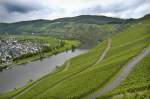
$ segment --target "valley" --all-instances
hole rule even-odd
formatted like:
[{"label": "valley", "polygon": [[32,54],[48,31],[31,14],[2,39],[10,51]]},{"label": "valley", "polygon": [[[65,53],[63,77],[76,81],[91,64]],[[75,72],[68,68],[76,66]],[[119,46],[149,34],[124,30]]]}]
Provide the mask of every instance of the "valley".
[{"label": "valley", "polygon": [[[150,79],[149,71],[150,65],[149,59],[150,55],[150,28],[150,15],[147,15],[141,18],[137,19],[126,19],[128,20],[121,19],[102,16],[88,16],[80,16],[68,18],[64,18],[53,20],[37,20],[24,22],[20,22],[7,24],[0,24],[0,31],[4,33],[18,36],[21,41],[24,37],[29,39],[42,40],[47,41],[48,44],[53,45],[55,50],[53,51],[50,50],[46,51],[43,57],[46,57],[57,54],[56,56],[51,56],[47,61],[43,58],[43,62],[42,66],[48,66],[44,69],[53,68],[52,70],[48,70],[45,74],[17,88],[9,92],[1,93],[0,95],[0,99],[138,99],[144,97],[143,99],[149,99],[150,95],[149,93]],[[30,61],[30,56],[29,58],[22,59],[16,62],[20,63],[24,63],[21,61]],[[60,43],[62,41],[66,43],[61,47],[57,47]],[[67,56],[70,52],[69,48],[75,50],[71,55]],[[35,55],[31,60],[38,59],[39,55]],[[27,63],[27,68],[32,67],[32,63]],[[61,64],[54,64],[56,65],[50,64],[54,61],[57,63],[61,61]],[[37,65],[40,71],[42,68],[37,61]],[[62,52],[63,56],[60,58],[58,53]],[[54,57],[56,57],[55,60],[50,60]],[[34,36],[26,36],[24,35],[32,35]],[[19,65],[14,67],[19,68]],[[22,34],[17,34],[20,32]],[[76,50],[74,48],[78,47]]]}]

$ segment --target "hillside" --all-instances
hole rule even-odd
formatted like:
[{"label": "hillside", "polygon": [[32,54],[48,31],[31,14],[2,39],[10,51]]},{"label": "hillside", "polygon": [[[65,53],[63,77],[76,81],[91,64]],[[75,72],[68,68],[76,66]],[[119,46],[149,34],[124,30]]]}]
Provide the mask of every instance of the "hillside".
[{"label": "hillside", "polygon": [[77,39],[81,41],[82,43],[86,43],[88,45],[92,45],[97,43],[97,41],[101,41],[107,37],[117,33],[119,31],[121,31],[124,26],[124,24],[126,21],[122,19],[114,18],[102,16],[97,16],[84,15],[80,16],[67,18],[63,18],[54,20],[40,20],[26,21],[14,23],[1,23],[0,26],[0,33],[3,34],[43,34],[64,38],[71,39]]},{"label": "hillside", "polygon": [[[123,30],[112,36],[107,40],[105,40],[97,45],[95,48],[91,49],[88,53],[72,58],[72,59],[67,61],[63,66],[52,73],[47,75],[39,80],[22,88],[12,92],[6,94],[0,95],[2,99],[13,97],[17,99],[31,99],[29,98],[36,99],[94,99],[99,96],[100,96],[101,89],[118,77],[124,68],[126,68],[126,64],[136,57],[141,53],[145,51],[143,50],[149,46],[150,38],[150,29],[149,31],[150,23],[150,19],[146,18],[138,21],[134,23],[127,23],[125,28]],[[121,88],[124,92],[124,90],[127,91],[131,89],[135,92],[134,88],[135,89],[142,88],[145,86],[149,86],[149,72],[145,70],[147,70],[149,62],[149,56],[150,54],[148,53],[144,60],[139,63],[140,64],[133,66],[135,67],[131,73],[130,72],[128,77],[125,81],[125,83],[121,84]],[[141,79],[145,79],[141,81],[142,82],[136,83]],[[146,87],[146,90],[149,90],[149,87]],[[120,90],[117,94],[123,92],[121,91]],[[131,79],[134,78],[133,81],[127,79]],[[138,71],[139,75],[136,75]],[[143,68],[142,70],[138,68]],[[111,94],[111,91],[110,93],[107,94]],[[137,86],[133,86],[136,85],[137,84]],[[112,90],[107,90],[110,91]]]},{"label": "hillside", "polygon": [[[121,82],[121,84],[112,90],[111,90],[107,93],[103,95],[104,96],[97,98],[100,99],[108,99],[106,98],[115,99],[143,99],[141,98],[145,99],[149,99],[150,95],[149,93],[150,91],[150,77],[149,73],[150,65],[150,54],[147,56],[134,67],[131,71],[131,72],[124,81]],[[144,27],[148,28],[147,29],[147,33],[150,33],[150,29],[149,31],[148,29],[150,22],[150,15],[146,15],[145,17],[141,18],[141,21],[144,21],[138,24],[140,24],[144,23]],[[140,31],[141,30],[146,30],[141,27]]]}]

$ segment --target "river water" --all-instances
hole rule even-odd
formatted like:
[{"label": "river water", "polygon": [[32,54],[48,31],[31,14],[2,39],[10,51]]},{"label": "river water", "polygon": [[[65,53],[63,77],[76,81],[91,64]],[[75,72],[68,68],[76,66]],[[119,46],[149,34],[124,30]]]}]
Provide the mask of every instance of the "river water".
[{"label": "river water", "polygon": [[60,66],[64,64],[64,62],[72,58],[73,57],[74,57],[83,53],[87,52],[87,49],[76,49],[76,50],[72,52],[71,50],[67,52],[63,52],[59,54],[51,56],[51,57],[46,58],[42,60],[35,61],[30,63],[19,65],[7,70],[2,70],[4,71],[0,72],[0,93],[11,91],[15,89],[15,88],[19,88],[23,86],[29,82],[31,80],[36,80],[51,72],[56,69],[56,66]]}]

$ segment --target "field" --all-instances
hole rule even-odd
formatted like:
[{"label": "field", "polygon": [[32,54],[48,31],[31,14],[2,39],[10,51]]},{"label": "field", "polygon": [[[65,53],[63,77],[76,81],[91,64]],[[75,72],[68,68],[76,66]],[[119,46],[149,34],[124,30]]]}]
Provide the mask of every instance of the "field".
[{"label": "field", "polygon": [[[100,62],[99,60],[104,51],[107,49],[108,45],[108,40],[106,40],[99,44],[94,48],[87,53],[78,56],[69,60],[69,66],[67,66],[67,62],[63,65],[61,69],[55,71],[51,74],[49,74],[37,81],[22,88],[12,92],[4,94],[2,94],[0,98],[3,99],[9,98],[13,97],[17,99],[80,99],[85,98],[92,94],[96,91],[99,90],[115,77],[116,75],[130,59],[134,58],[137,55],[145,48],[149,46],[150,36],[149,32],[150,32],[149,28],[147,27],[150,27],[150,20],[148,19],[146,20],[142,20],[138,22],[129,24],[126,25],[128,25],[124,30],[110,38],[108,39],[111,39],[111,46],[103,59]],[[122,88],[122,86],[124,91],[125,85],[127,88],[132,87],[132,88],[143,84],[144,85],[149,84],[149,78],[143,78],[146,77],[144,76],[149,77],[148,71],[149,67],[148,68],[149,62],[149,56],[148,56],[137,66],[137,70],[133,70],[136,72],[131,73],[125,83],[121,84]],[[135,84],[138,80],[136,79],[144,79],[140,82],[136,84]],[[147,91],[143,91],[143,94],[149,92],[149,89],[145,90]],[[146,68],[142,68],[143,65]],[[119,91],[120,93],[120,88],[119,87]],[[132,83],[134,83],[134,87],[133,85]]]}]

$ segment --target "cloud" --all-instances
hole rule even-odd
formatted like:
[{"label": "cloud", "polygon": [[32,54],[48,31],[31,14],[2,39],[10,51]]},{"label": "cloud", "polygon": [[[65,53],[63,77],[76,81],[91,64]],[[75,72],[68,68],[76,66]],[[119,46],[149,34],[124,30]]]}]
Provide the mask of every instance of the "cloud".
[{"label": "cloud", "polygon": [[29,20],[42,19],[51,19],[52,16],[57,15],[58,17],[58,13],[63,12],[63,8],[61,8],[54,6],[51,4],[46,4],[48,5],[43,4],[40,0],[3,0],[5,1],[0,1],[0,22],[13,22]]},{"label": "cloud", "polygon": [[146,14],[150,13],[150,1],[148,0],[125,0],[123,1],[119,1],[114,3],[106,4],[101,4],[100,2],[96,2],[98,3],[94,5],[90,5],[85,8],[75,11],[81,14],[85,14],[100,15],[106,15],[114,17],[127,18],[138,18],[144,16]]},{"label": "cloud", "polygon": [[36,10],[40,9],[33,6],[24,5],[20,5],[11,3],[7,3],[2,6],[10,13],[17,12],[22,13],[26,13],[30,11]]},{"label": "cloud", "polygon": [[80,15],[86,15],[84,14],[93,15],[103,15],[115,17],[124,18],[138,18],[143,16],[146,14],[150,13],[150,0],[73,0],[75,1],[69,0],[0,0],[0,22],[12,22],[28,20],[43,19],[54,19],[64,17],[70,17]]},{"label": "cloud", "polygon": [[26,13],[33,10],[38,10],[43,8],[42,5],[41,6],[38,2],[37,4],[30,2],[26,2],[24,1],[23,3],[23,0],[18,1],[20,0],[4,0],[0,2],[0,6],[4,7],[9,13],[17,12],[22,13]]}]

